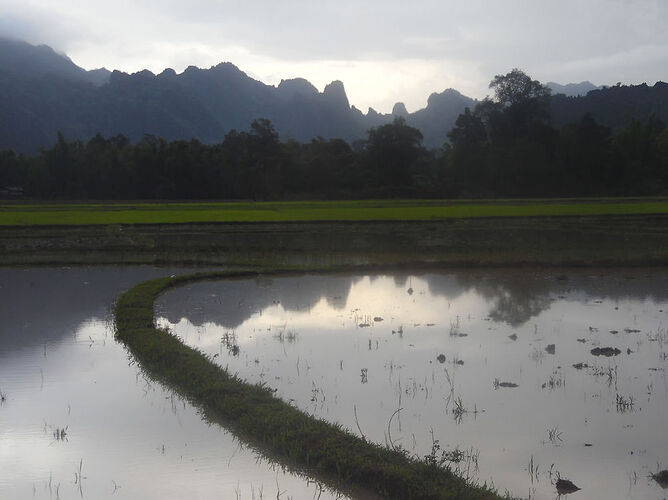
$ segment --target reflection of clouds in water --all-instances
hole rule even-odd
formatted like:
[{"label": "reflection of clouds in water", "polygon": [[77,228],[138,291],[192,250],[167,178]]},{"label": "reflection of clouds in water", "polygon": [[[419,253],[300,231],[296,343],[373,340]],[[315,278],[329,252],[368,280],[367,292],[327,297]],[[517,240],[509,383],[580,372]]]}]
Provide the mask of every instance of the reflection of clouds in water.
[{"label": "reflection of clouds in water", "polygon": [[359,317],[385,315],[397,322],[438,323],[447,325],[455,319],[447,313],[454,307],[462,314],[477,308],[472,304],[481,300],[489,303],[491,308],[489,315],[494,321],[502,321],[517,327],[547,308],[551,302],[549,295],[550,282],[542,278],[525,276],[469,275],[465,273],[450,274],[406,275],[379,275],[357,278],[326,276],[307,276],[292,278],[281,278],[196,284],[184,289],[171,292],[160,299],[157,309],[170,323],[178,323],[181,318],[187,318],[194,325],[214,323],[229,329],[239,328],[257,314],[272,316],[270,324],[283,324],[287,322],[294,328],[315,328],[337,323],[337,317],[363,306],[357,313]]},{"label": "reflection of clouds in water", "polygon": [[[156,310],[171,323],[177,323],[183,317],[195,325],[214,323],[229,329],[237,329],[256,314],[282,314],[276,321],[297,321],[297,312],[318,313],[320,320],[299,319],[306,325],[317,327],[335,320],[337,315],[364,304],[364,311],[360,311],[360,315],[376,316],[382,309],[383,314],[400,317],[399,304],[404,304],[409,288],[412,292],[411,316],[397,321],[434,322],[444,323],[448,309],[456,302],[460,311],[468,312],[467,300],[482,300],[488,303],[490,319],[518,327],[550,308],[555,298],[566,296],[575,300],[583,294],[616,300],[652,298],[656,300],[668,297],[665,269],[649,272],[606,270],[596,273],[592,272],[512,269],[514,270],[471,270],[417,275],[405,273],[359,277],[350,275],[313,275],[282,277],[261,277],[254,280],[233,280],[195,284],[169,292],[158,300]],[[434,308],[441,313],[435,317]],[[479,298],[471,299],[477,293]]]},{"label": "reflection of clouds in water", "polygon": [[[449,329],[451,323],[457,320],[458,315],[471,313],[485,307],[486,302],[472,292],[462,293],[453,300],[431,293],[427,277],[407,277],[402,286],[397,287],[392,276],[364,276],[350,285],[347,295],[333,307],[328,297],[320,297],[319,301],[310,306],[291,309],[281,300],[253,313],[241,323],[232,328],[228,327],[229,321],[219,320],[224,311],[216,310],[211,304],[194,311],[195,322],[191,318],[191,313],[187,312],[176,321],[169,319],[175,316],[165,309],[168,304],[161,304],[158,323],[162,326],[174,325],[179,334],[185,338],[203,332],[207,333],[199,341],[206,346],[214,346],[225,333],[231,330],[244,333],[239,335],[237,340],[240,345],[253,341],[253,335],[263,333],[278,335],[282,332],[298,332],[305,330],[324,333],[341,328],[356,328],[362,323],[369,324],[367,332],[372,334],[377,328],[383,332],[403,326],[410,327],[417,325],[426,329],[428,324],[441,331]],[[211,293],[198,293],[188,299],[192,305],[194,297],[208,297]],[[409,295],[406,289],[409,282],[414,291]],[[307,281],[321,277],[306,276],[301,279]],[[169,303],[174,303],[177,298],[171,297]],[[382,317],[382,322],[373,320]],[[305,290],[313,289],[306,285]]]},{"label": "reflection of clouds in water", "polygon": [[[443,318],[438,312],[447,311],[449,302],[467,290],[457,284],[452,276],[431,275],[417,276],[407,274],[399,276],[378,275],[359,277],[335,275],[307,275],[298,277],[262,278],[255,280],[198,283],[172,291],[159,298],[156,307],[159,316],[166,318],[171,323],[177,323],[185,317],[194,325],[214,323],[229,329],[237,329],[256,314],[277,314],[282,311],[276,321],[284,322],[287,317],[292,323],[299,317],[304,326],[319,326],[333,321],[343,313],[347,313],[363,304],[365,309],[358,312],[358,316],[368,315],[372,317],[384,314],[390,317],[401,314],[396,308],[409,298],[413,305],[411,321],[435,322]],[[437,294],[432,293],[432,280],[441,293]],[[410,297],[406,292],[410,286],[413,293]],[[318,319],[312,318],[308,320],[308,315],[315,316],[317,311]],[[300,316],[299,312],[309,313]],[[434,305],[436,299],[439,303]]]}]

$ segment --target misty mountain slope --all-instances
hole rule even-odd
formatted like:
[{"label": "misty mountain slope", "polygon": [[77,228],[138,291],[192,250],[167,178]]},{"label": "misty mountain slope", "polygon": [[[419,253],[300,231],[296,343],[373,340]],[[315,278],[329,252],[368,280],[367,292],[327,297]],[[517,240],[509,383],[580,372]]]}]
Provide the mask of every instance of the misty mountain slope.
[{"label": "misty mountain slope", "polygon": [[83,81],[92,83],[96,85],[102,85],[108,81],[110,72],[103,68],[87,71],[73,63],[68,57],[57,53],[50,47],[44,45],[34,46],[25,42],[0,38],[0,68],[16,76],[26,78],[37,78],[45,76],[52,76],[74,81]]}]

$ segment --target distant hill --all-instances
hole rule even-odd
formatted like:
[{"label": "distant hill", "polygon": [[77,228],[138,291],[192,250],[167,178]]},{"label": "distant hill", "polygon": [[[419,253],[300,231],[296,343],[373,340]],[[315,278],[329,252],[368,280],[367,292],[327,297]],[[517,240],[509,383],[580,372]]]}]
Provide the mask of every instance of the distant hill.
[{"label": "distant hill", "polygon": [[426,108],[419,110],[409,115],[406,120],[408,124],[421,130],[424,137],[424,143],[428,145],[437,146],[442,146],[445,141],[447,132],[453,127],[459,115],[463,112],[466,107],[473,109],[477,103],[477,101],[465,96],[453,89],[448,89],[440,93],[432,93],[428,99],[428,104]]},{"label": "distant hill", "polygon": [[[425,147],[440,148],[459,115],[467,107],[474,108],[478,102],[452,89],[430,95],[426,108],[408,114],[404,103],[396,103],[391,114],[381,114],[371,108],[365,113],[350,105],[342,81],[333,81],[321,93],[304,78],[284,80],[277,86],[267,85],[250,77],[228,61],[204,70],[190,65],[181,75],[169,68],[157,75],[146,70],[131,74],[103,69],[87,71],[47,46],[35,46],[22,42],[0,39],[0,149],[7,148],[29,153],[54,144],[59,130],[67,140],[87,140],[99,132],[106,137],[123,134],[135,142],[147,134],[170,140],[195,138],[205,143],[218,143],[231,130],[248,130],[251,122],[258,118],[269,118],[283,140],[308,141],[316,137],[345,139],[349,142],[365,138],[368,130],[400,117],[423,133]],[[557,94],[551,99],[555,125],[577,120],[586,112],[591,112],[599,122],[614,128],[620,127],[631,117],[645,120],[651,112],[668,122],[668,96],[665,84],[597,89],[589,82],[562,86],[550,83]],[[588,90],[588,94],[578,97],[568,97]]]},{"label": "distant hill", "polygon": [[585,96],[589,91],[601,88],[588,81],[584,81],[579,83],[570,83],[563,85],[553,82],[546,83],[545,85],[552,90],[553,95],[562,94],[570,97]]},{"label": "distant hill", "polygon": [[563,95],[552,96],[552,116],[554,125],[561,126],[579,120],[585,113],[589,113],[600,123],[616,131],[626,126],[632,118],[644,122],[653,114],[664,122],[668,123],[668,83],[658,82],[651,87],[646,84],[627,86],[615,86],[597,89],[588,92],[586,96],[570,97]]}]

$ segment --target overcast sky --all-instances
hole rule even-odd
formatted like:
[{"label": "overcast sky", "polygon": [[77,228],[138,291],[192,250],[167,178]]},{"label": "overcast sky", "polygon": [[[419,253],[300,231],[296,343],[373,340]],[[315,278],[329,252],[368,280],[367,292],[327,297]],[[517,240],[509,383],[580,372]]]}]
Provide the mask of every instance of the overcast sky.
[{"label": "overcast sky", "polygon": [[268,84],[278,84],[282,78],[305,77],[321,90],[333,79],[343,80],[350,102],[364,111],[370,106],[388,113],[396,100],[405,102],[410,112],[425,106],[428,95],[452,87],[469,96],[481,98],[489,93],[487,86],[493,76],[519,67],[538,80],[564,83],[591,80],[595,85],[668,81],[668,0],[415,0],[411,2],[390,0],[253,0],[237,1],[215,0],[0,0],[0,34],[38,44],[48,44],[88,70],[102,66],[132,73],[145,68],[158,73],[168,66],[181,73],[189,64],[205,68],[228,60],[251,76]]}]

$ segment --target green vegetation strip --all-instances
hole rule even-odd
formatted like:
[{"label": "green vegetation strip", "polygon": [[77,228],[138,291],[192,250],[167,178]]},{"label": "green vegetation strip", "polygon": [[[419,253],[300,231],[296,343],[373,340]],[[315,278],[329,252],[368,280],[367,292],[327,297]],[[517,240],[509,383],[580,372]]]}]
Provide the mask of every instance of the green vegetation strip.
[{"label": "green vegetation strip", "polygon": [[0,226],[63,225],[144,224],[255,222],[360,221],[376,221],[391,220],[404,221],[483,217],[636,215],[641,214],[668,214],[668,200],[660,198],[633,199],[512,200],[463,201],[447,202],[440,200],[413,201],[409,200],[359,201],[282,202],[157,203],[58,203],[38,204],[6,203],[0,206]]},{"label": "green vegetation strip", "polygon": [[258,276],[255,271],[205,273],[157,279],[141,283],[121,295],[115,306],[116,338],[123,342],[148,374],[171,387],[202,408],[207,416],[220,422],[267,455],[296,466],[305,473],[322,481],[356,491],[374,491],[379,497],[409,499],[495,499],[499,497],[487,488],[470,485],[447,469],[427,460],[419,460],[400,450],[388,449],[359,438],[341,427],[307,415],[276,397],[269,388],[247,383],[228,373],[198,351],[185,345],[168,331],[155,327],[153,315],[155,299],[168,289],[194,281],[251,277]]}]

